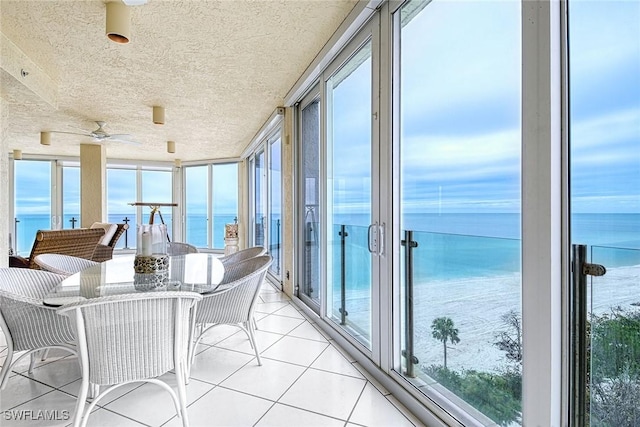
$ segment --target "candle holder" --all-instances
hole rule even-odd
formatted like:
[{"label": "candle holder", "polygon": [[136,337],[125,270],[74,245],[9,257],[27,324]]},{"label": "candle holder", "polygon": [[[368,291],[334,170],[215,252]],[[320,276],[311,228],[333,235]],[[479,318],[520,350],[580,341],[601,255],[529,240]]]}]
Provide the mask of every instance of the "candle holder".
[{"label": "candle holder", "polygon": [[137,227],[137,235],[136,256],[167,255],[167,230],[165,224],[139,224]]},{"label": "candle holder", "polygon": [[169,280],[169,258],[167,254],[167,237],[166,225],[162,224],[139,224],[137,230],[137,238],[136,253],[134,261],[134,287],[138,290],[146,291],[155,289],[160,290],[166,288]]}]

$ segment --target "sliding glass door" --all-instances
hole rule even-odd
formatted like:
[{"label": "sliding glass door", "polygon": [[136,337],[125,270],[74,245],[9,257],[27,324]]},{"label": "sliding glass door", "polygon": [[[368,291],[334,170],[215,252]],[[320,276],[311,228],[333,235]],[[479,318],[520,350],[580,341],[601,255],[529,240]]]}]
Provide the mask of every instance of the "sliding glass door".
[{"label": "sliding glass door", "polygon": [[399,80],[394,88],[398,94],[400,181],[398,198],[400,221],[394,240],[400,245],[400,274],[401,315],[396,320],[400,326],[402,374],[422,391],[442,405],[466,408],[467,415],[485,425],[516,425],[521,418],[522,332],[521,320],[520,159],[520,5],[516,2],[461,2],[412,0],[404,4],[394,15],[396,60],[400,70]]},{"label": "sliding glass door", "polygon": [[[582,317],[582,331],[572,330],[575,339],[571,354],[580,354],[583,363],[572,364],[574,378],[582,380],[573,384],[572,394],[579,399],[573,399],[572,418],[576,426],[601,426],[630,427],[640,425],[640,2],[569,0],[569,10],[570,176],[571,244],[584,246],[585,263],[605,266],[606,274],[577,277],[573,287],[576,297],[572,302]],[[572,270],[599,274],[597,270],[584,268],[575,264]],[[581,257],[574,251],[574,263]]]},{"label": "sliding glass door", "polygon": [[298,242],[300,258],[298,265],[299,276],[298,285],[299,291],[298,296],[316,312],[320,313],[321,296],[324,292],[321,283],[321,238],[324,234],[321,229],[320,206],[321,192],[323,188],[320,172],[321,170],[320,121],[321,123],[319,94],[315,88],[303,101],[299,111],[299,132],[300,148],[299,163],[300,167],[299,176],[299,196],[304,208],[299,214],[301,228],[298,229]]},{"label": "sliding glass door", "polygon": [[326,219],[327,302],[326,315],[344,331],[367,349],[372,351],[372,315],[375,272],[377,268],[378,248],[375,243],[380,229],[374,221],[377,211],[373,201],[375,160],[373,133],[373,100],[372,83],[373,79],[372,42],[370,33],[364,32],[358,46],[345,51],[346,60],[338,62],[336,71],[329,71],[325,86],[326,101],[326,203]]}]

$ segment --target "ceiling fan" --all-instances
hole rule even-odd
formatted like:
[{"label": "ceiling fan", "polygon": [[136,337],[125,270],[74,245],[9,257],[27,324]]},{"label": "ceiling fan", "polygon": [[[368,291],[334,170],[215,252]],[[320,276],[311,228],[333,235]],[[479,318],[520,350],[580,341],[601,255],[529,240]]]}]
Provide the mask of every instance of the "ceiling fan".
[{"label": "ceiling fan", "polygon": [[133,144],[140,144],[139,142],[132,140],[132,135],[128,134],[110,134],[105,131],[104,127],[107,123],[103,121],[94,121],[98,126],[98,128],[92,131],[85,131],[84,133],[63,131],[49,131],[55,133],[62,133],[67,134],[80,135],[89,137],[93,138],[97,142],[102,142],[109,141],[126,143]]}]

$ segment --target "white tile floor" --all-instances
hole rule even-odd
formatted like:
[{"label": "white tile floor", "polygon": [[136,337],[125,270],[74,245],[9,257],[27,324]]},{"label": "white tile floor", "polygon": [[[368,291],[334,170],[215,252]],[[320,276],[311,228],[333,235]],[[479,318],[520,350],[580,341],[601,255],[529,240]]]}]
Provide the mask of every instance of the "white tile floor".
[{"label": "white tile floor", "polygon": [[[348,357],[292,304],[286,295],[265,284],[261,293],[256,315],[258,327],[257,338],[264,366],[258,366],[245,335],[236,328],[224,326],[215,328],[209,332],[198,349],[187,391],[190,422],[192,426],[375,426],[394,427],[423,425],[404,409],[392,395],[369,377],[355,361]],[[28,357],[23,361],[9,380],[6,389],[0,393],[0,426],[67,426],[71,420],[63,420],[66,411],[72,417],[79,387],[80,371],[76,358],[59,353],[36,366],[32,375],[28,374]],[[89,426],[181,426],[181,421],[177,418],[169,395],[159,387],[149,384],[136,384],[117,391],[103,400],[89,419]],[[0,332],[0,364],[6,356],[6,345]],[[14,420],[18,414],[31,419]],[[172,383],[172,375],[166,375],[167,380]]]}]

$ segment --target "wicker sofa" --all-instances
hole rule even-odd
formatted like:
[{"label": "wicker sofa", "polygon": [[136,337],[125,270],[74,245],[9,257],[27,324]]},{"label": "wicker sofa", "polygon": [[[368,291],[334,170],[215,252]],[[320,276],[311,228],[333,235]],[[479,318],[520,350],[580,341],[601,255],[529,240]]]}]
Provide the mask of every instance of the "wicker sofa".
[{"label": "wicker sofa", "polygon": [[78,229],[50,230],[39,230],[36,235],[29,258],[17,256],[10,256],[9,267],[40,269],[34,260],[37,255],[47,253],[53,253],[74,256],[87,259],[93,259],[94,253],[99,242],[105,233],[105,230],[101,228],[82,228]]}]

